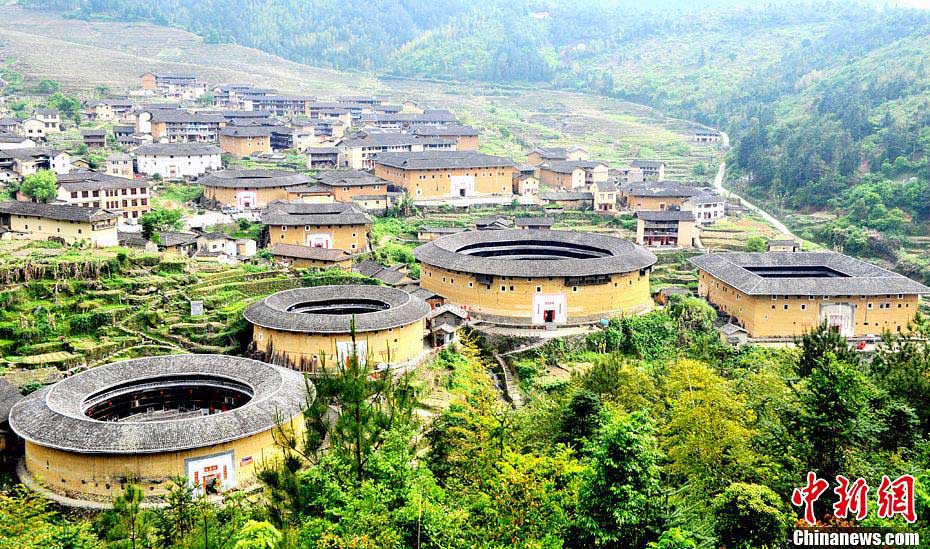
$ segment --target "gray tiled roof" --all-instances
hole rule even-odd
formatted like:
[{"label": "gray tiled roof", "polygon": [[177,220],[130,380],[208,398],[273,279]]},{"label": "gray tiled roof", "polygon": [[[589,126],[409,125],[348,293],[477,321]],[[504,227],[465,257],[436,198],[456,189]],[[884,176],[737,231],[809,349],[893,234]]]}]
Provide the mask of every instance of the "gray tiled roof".
[{"label": "gray tiled roof", "polygon": [[654,168],[658,168],[665,165],[665,162],[660,161],[646,160],[635,160],[630,163],[630,166],[635,167],[641,168],[645,167]]},{"label": "gray tiled roof", "polygon": [[191,113],[184,111],[178,111],[158,109],[152,111],[152,122],[157,123],[201,123],[218,124],[225,121],[224,116],[217,114],[209,114]]},{"label": "gray tiled roof", "polygon": [[362,119],[378,122],[400,123],[407,122],[417,122],[426,123],[430,122],[445,123],[455,122],[456,118],[452,113],[447,110],[437,109],[427,110],[422,114],[412,113],[381,114],[367,115]]},{"label": "gray tiled roof", "polygon": [[720,203],[725,202],[725,198],[713,191],[706,188],[704,191],[688,199],[692,204],[699,204]]},{"label": "gray tiled roof", "polygon": [[268,205],[262,214],[262,222],[267,225],[284,225],[289,226],[312,225],[366,225],[372,222],[371,218],[359,208],[352,204],[338,202],[325,204],[303,203],[289,203],[278,201]]},{"label": "gray tiled roof", "polygon": [[593,200],[594,197],[592,192],[582,191],[555,191],[551,192],[545,192],[540,195],[541,199],[548,201],[568,201]]},{"label": "gray tiled roof", "polygon": [[439,295],[429,290],[422,288],[418,286],[405,286],[404,291],[420,299],[425,300],[430,299]]},{"label": "gray tiled roof", "polygon": [[[360,334],[367,331],[383,330],[407,325],[425,318],[430,309],[425,302],[401,290],[385,286],[359,285],[343,285],[339,286],[323,286],[288,290],[271,295],[247,308],[244,313],[245,319],[255,325],[278,330],[305,333],[349,333],[351,318],[355,318],[356,331]],[[377,301],[388,305],[386,309],[354,315],[344,314],[319,314],[288,311],[295,305],[308,303],[332,301],[333,300],[358,300]]]},{"label": "gray tiled roof", "polygon": [[683,185],[672,183],[638,183],[634,184],[627,184],[622,187],[623,192],[631,196],[666,197],[692,197],[712,192],[708,188],[693,186]]},{"label": "gray tiled roof", "polygon": [[0,134],[0,143],[22,143],[30,139],[29,137],[3,134]]},{"label": "gray tiled roof", "polygon": [[568,154],[568,149],[564,147],[536,147],[530,152],[538,154],[544,158],[559,159],[566,159]]},{"label": "gray tiled roof", "polygon": [[635,216],[646,221],[695,221],[695,216],[692,211],[672,210],[664,210],[662,211],[642,211],[636,212]]},{"label": "gray tiled roof", "polygon": [[462,227],[450,227],[428,226],[423,226],[418,232],[441,234],[455,234],[461,232],[467,231],[469,229]]},{"label": "gray tiled roof", "polygon": [[387,186],[389,182],[365,171],[355,170],[328,170],[316,172],[316,177],[322,185],[329,186],[369,186],[380,185]]},{"label": "gray tiled roof", "polygon": [[332,190],[330,188],[323,185],[315,184],[311,184],[307,185],[300,185],[288,187],[286,192],[297,194],[331,194]]},{"label": "gray tiled roof", "polygon": [[223,152],[215,145],[203,143],[166,143],[164,144],[148,144],[138,147],[134,151],[137,156],[144,156],[148,155],[157,156],[196,156],[219,155]]},{"label": "gray tiled roof", "polygon": [[130,179],[108,175],[98,172],[73,172],[68,174],[57,175],[57,180],[60,187],[69,192],[91,191],[109,189],[148,188],[151,186],[147,181]]},{"label": "gray tiled roof", "polygon": [[420,137],[405,133],[372,132],[361,136],[354,136],[342,139],[339,143],[340,146],[353,147],[376,147],[405,146],[417,144],[447,144],[451,146],[455,141],[451,139],[441,139],[429,137]]},{"label": "gray tiled roof", "polygon": [[98,208],[77,206],[68,204],[60,204],[54,203],[50,204],[14,201],[0,203],[0,213],[37,217],[67,221],[90,222],[116,218],[120,215]]},{"label": "gray tiled roof", "polygon": [[470,126],[462,125],[446,125],[444,126],[424,126],[415,128],[412,132],[416,135],[435,136],[479,136],[478,130]]},{"label": "gray tiled roof", "polygon": [[425,151],[421,152],[395,153],[381,153],[376,158],[376,162],[388,166],[403,169],[432,169],[510,167],[514,167],[515,163],[511,160],[503,157],[468,151]]},{"label": "gray tiled roof", "polygon": [[391,286],[396,286],[402,282],[411,280],[409,275],[396,269],[385,267],[374,261],[369,260],[365,260],[354,266],[353,271],[369,277],[375,278]]},{"label": "gray tiled roof", "polygon": [[611,181],[602,181],[594,183],[594,187],[600,192],[617,192],[619,189],[615,182]]},{"label": "gray tiled roof", "polygon": [[285,170],[251,169],[242,169],[240,170],[225,170],[212,173],[202,178],[197,182],[209,187],[238,188],[261,188],[284,187],[307,184],[312,180],[308,176],[294,172]]},{"label": "gray tiled roof", "polygon": [[228,126],[220,130],[219,135],[227,137],[266,137],[270,136],[272,132],[270,128],[266,126],[249,125],[245,126]]},{"label": "gray tiled roof", "polygon": [[271,254],[281,257],[307,259],[323,261],[339,261],[350,258],[350,255],[341,250],[321,248],[288,244],[276,244],[271,250]]},{"label": "gray tiled roof", "polygon": [[[290,418],[300,413],[306,403],[308,396],[304,378],[299,372],[244,358],[218,355],[170,355],[123,361],[93,368],[65,379],[51,387],[36,391],[15,405],[10,415],[10,427],[22,438],[41,446],[84,453],[126,454],[157,453],[209,447],[250,436],[271,429],[276,423],[276,417]],[[191,376],[206,375],[229,379],[249,387],[253,393],[251,400],[239,408],[215,414],[163,421],[98,421],[85,416],[85,400],[104,391],[129,383],[142,383],[170,376]]]},{"label": "gray tiled roof", "polygon": [[[842,254],[830,252],[763,252],[757,253],[722,253],[708,254],[689,258],[690,262],[713,277],[749,295],[806,295],[820,296],[859,295],[924,294],[930,293],[929,288],[904,276]],[[763,277],[750,271],[745,267],[789,267],[793,266],[816,267],[826,267],[846,275],[839,277]]]},{"label": "gray tiled roof", "polygon": [[46,147],[35,147],[15,148],[9,149],[0,147],[0,158],[5,159],[14,159],[29,160],[47,157],[52,157],[67,153]]},{"label": "gray tiled roof", "polygon": [[553,218],[547,217],[519,217],[514,219],[514,224],[518,227],[551,226],[556,222]]},{"label": "gray tiled roof", "polygon": [[557,173],[571,173],[578,168],[585,170],[591,169],[605,164],[603,162],[586,160],[571,161],[565,160],[558,160],[556,161],[550,161],[540,166],[540,170],[545,170]]},{"label": "gray tiled roof", "polygon": [[12,407],[18,402],[23,399],[23,396],[17,388],[4,379],[0,378],[0,424],[5,423],[8,419]]},{"label": "gray tiled roof", "polygon": [[468,318],[468,313],[457,305],[451,304],[445,304],[434,309],[429,313],[428,317],[432,319],[445,313],[448,312],[463,319]]},{"label": "gray tiled roof", "polygon": [[[628,241],[605,235],[567,231],[523,229],[504,229],[493,231],[472,231],[445,236],[416,248],[413,253],[417,260],[423,263],[454,271],[499,276],[533,277],[582,276],[621,273],[633,271],[651,266],[656,262],[656,257],[649,251]],[[496,244],[503,246],[519,246],[527,248],[530,256],[534,250],[539,250],[540,255],[549,255],[546,250],[571,249],[583,250],[593,256],[588,258],[543,259],[529,260],[500,257],[485,257],[459,252],[480,246],[492,251]]]},{"label": "gray tiled roof", "polygon": [[198,235],[198,234],[169,231],[161,231],[158,233],[159,237],[159,241],[158,245],[168,247],[196,244]]}]

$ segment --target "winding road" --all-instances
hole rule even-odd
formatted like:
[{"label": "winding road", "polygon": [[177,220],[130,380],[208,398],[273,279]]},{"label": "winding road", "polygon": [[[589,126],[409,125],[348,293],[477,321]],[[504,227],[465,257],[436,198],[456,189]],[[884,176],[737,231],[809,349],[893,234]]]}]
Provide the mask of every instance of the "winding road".
[{"label": "winding road", "polygon": [[[726,171],[726,162],[721,160],[717,173],[714,179],[714,187],[717,192],[725,197],[738,198],[743,206],[757,214],[773,226],[786,237],[795,238],[797,237],[779,220],[761,208],[753,204],[743,197],[723,187]],[[729,137],[725,132],[721,132],[723,148],[727,149],[729,145]]]}]

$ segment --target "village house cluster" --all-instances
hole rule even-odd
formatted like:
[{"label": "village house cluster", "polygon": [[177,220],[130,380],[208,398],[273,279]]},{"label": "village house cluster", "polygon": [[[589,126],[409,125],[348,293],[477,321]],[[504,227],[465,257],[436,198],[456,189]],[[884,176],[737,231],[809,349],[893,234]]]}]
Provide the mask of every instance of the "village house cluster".
[{"label": "village house cluster", "polygon": [[[28,119],[0,119],[0,180],[14,182],[45,168],[56,172],[60,183],[56,202],[118,213],[119,242],[142,245],[130,227],[151,209],[153,181],[186,181],[204,185],[203,206],[258,221],[275,202],[317,204],[304,210],[328,211],[323,204],[346,203],[373,215],[394,208],[405,197],[418,206],[508,204],[515,201],[558,209],[590,210],[609,216],[632,210],[639,217],[638,244],[658,248],[699,246],[699,226],[725,218],[726,200],[704,186],[665,183],[665,163],[638,159],[626,166],[612,167],[578,147],[538,147],[529,152],[526,164],[479,152],[479,130],[461,123],[449,110],[428,107],[411,100],[393,102],[369,96],[320,98],[281,94],[277,90],[245,84],[210,85],[193,75],[150,72],[140,76],[139,86],[124,97],[86,101],[81,116],[102,127],[79,130],[81,143],[88,150],[120,150],[107,156],[105,165],[90,171],[85,160],[49,146],[49,135],[65,130],[63,118],[53,109],[36,109]],[[338,253],[294,249],[298,246],[355,253],[362,249],[360,241],[342,248],[334,243],[342,239],[320,232],[298,236],[295,228],[286,238],[271,239],[285,258],[301,263],[345,263]],[[224,169],[224,158],[235,158],[275,165],[298,152],[306,166],[304,173],[281,169]],[[5,223],[6,238],[32,238],[24,223],[16,229]],[[700,129],[693,134],[696,142],[713,143],[720,133]],[[65,244],[85,240],[67,235],[86,235],[85,226],[59,237]],[[85,241],[96,246],[113,241],[112,235]],[[223,249],[252,249],[241,242],[226,242]],[[30,200],[18,193],[17,200]]]},{"label": "village house cluster", "polygon": [[[147,497],[163,496],[167,479],[181,474],[205,494],[249,485],[259,460],[273,455],[275,421],[295,417],[314,394],[299,373],[315,376],[355,356],[381,373],[414,367],[435,349],[453,342],[462,326],[490,325],[506,331],[601,325],[608,318],[645,313],[688,288],[665,288],[654,298],[651,283],[662,251],[695,249],[690,260],[698,274],[696,293],[717,308],[723,321],[718,329],[727,342],[788,341],[825,321],[850,339],[872,338],[886,331],[903,333],[929,288],[885,269],[833,252],[802,252],[795,240],[772,240],[766,253],[701,253],[701,230],[731,216],[735,208],[705,182],[668,182],[665,162],[639,159],[614,167],[578,147],[540,146],[528,151],[525,163],[480,151],[480,132],[444,109],[361,96],[318,99],[242,84],[209,85],[193,75],[146,73],[128,97],[86,101],[82,116],[100,127],[80,129],[80,141],[86,149],[117,150],[92,170],[84,160],[49,145],[67,125],[55,110],[37,109],[26,119],[0,119],[0,181],[13,185],[43,169],[56,174],[56,194],[43,203],[20,191],[0,205],[0,239],[49,241],[98,247],[126,247],[231,261],[247,260],[259,253],[286,268],[348,270],[377,281],[377,285],[318,286],[281,291],[255,301],[241,313],[251,329],[247,358],[206,355],[169,356],[96,367],[22,399],[9,411],[9,426],[25,443],[25,471],[59,494],[80,499],[108,499],[121,492],[128,477],[138,478]],[[431,209],[510,205],[515,202],[545,213],[537,216],[491,216],[464,226],[421,226],[410,262],[395,266],[377,264],[372,230],[376,216],[413,206]],[[199,213],[229,220],[244,219],[262,226],[258,239],[236,238],[212,230],[159,231],[157,238],[145,239],[137,226],[166,180],[203,187]],[[558,214],[573,210],[590,212],[590,218],[635,221],[634,242],[607,234],[556,229]],[[702,128],[693,134],[697,144],[717,144],[720,133]],[[298,157],[300,170],[284,161]]]}]

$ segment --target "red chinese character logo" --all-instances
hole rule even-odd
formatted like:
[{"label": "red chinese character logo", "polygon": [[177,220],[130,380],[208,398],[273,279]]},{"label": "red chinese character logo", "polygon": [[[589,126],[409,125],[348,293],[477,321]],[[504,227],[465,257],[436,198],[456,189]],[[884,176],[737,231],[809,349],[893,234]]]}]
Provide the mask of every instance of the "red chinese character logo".
[{"label": "red chinese character logo", "polygon": [[814,504],[829,486],[829,484],[826,480],[817,478],[815,472],[808,472],[807,477],[807,485],[802,488],[795,488],[792,495],[792,503],[796,506],[805,506],[805,520],[811,525],[816,525],[816,518],[814,512]]},{"label": "red chinese character logo", "polygon": [[865,480],[860,478],[851,484],[845,476],[839,475],[836,478],[839,485],[833,490],[839,497],[838,501],[833,505],[834,515],[838,518],[847,518],[851,512],[858,521],[867,517],[868,509],[867,495],[869,488]]},{"label": "red chinese character logo", "polygon": [[892,482],[887,476],[883,476],[878,492],[878,517],[883,518],[890,518],[899,513],[908,523],[914,523],[916,519],[914,496],[914,478],[910,475],[903,475]]}]

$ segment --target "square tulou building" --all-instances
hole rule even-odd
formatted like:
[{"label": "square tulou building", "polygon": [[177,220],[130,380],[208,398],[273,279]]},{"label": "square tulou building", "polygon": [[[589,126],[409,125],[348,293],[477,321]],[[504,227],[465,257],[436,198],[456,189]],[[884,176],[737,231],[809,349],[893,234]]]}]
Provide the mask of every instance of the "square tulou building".
[{"label": "square tulou building", "polygon": [[836,327],[844,337],[860,337],[904,330],[917,311],[920,295],[930,293],[929,288],[904,276],[842,254],[830,252],[768,252],[764,253],[715,253],[694,257],[689,260],[699,269],[698,292],[754,338],[785,338],[798,336],[824,322]]}]

